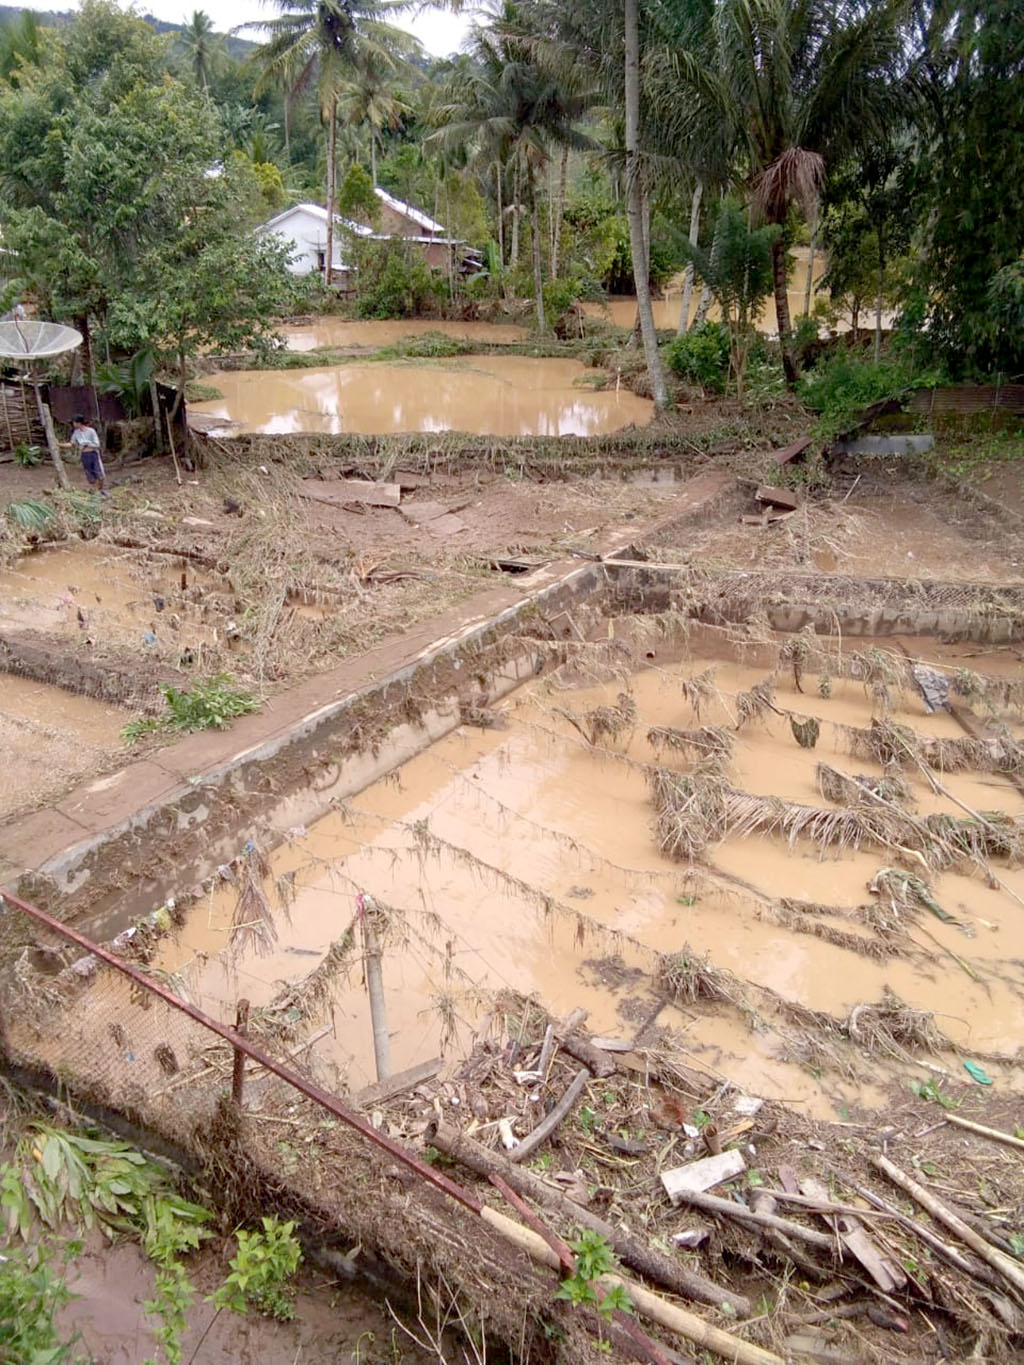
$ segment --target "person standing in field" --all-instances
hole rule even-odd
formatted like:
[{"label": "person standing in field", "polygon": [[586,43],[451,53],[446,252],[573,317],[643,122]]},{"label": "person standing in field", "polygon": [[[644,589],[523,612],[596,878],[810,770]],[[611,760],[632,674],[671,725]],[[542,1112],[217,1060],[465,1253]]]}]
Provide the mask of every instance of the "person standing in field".
[{"label": "person standing in field", "polygon": [[63,448],[79,448],[82,466],[90,489],[96,488],[104,498],[110,496],[105,489],[105,470],[101,456],[99,438],[94,428],[87,423],[84,416],[77,414],[73,417],[71,437],[68,442],[62,443]]}]

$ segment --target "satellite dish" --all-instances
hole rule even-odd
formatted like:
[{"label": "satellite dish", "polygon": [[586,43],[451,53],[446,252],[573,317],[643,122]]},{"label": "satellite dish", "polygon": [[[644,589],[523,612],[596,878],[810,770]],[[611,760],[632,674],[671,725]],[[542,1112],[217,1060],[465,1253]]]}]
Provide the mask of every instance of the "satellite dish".
[{"label": "satellite dish", "polygon": [[21,321],[16,320],[0,322],[0,357],[23,360],[30,360],[60,355],[81,345],[84,337],[76,329],[60,324],[45,321],[31,320]]}]

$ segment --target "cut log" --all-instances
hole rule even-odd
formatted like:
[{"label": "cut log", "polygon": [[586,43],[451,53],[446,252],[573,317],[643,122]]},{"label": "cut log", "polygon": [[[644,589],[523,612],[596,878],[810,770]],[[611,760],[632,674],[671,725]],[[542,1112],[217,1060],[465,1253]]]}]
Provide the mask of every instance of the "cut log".
[{"label": "cut log", "polygon": [[556,1036],[563,1050],[575,1059],[583,1063],[596,1077],[605,1078],[613,1075],[617,1068],[615,1059],[573,1031],[561,1031],[556,1028]]},{"label": "cut log", "polygon": [[721,1183],[742,1174],[747,1168],[741,1153],[734,1148],[724,1152],[661,1173],[661,1179],[665,1189],[673,1203],[679,1203],[686,1193],[702,1193]]},{"label": "cut log", "polygon": [[606,1238],[621,1261],[654,1282],[690,1300],[718,1306],[726,1305],[739,1316],[747,1316],[751,1310],[749,1299],[722,1288],[657,1250],[635,1239],[578,1204],[528,1170],[511,1164],[505,1156],[489,1149],[444,1122],[431,1125],[424,1136],[426,1141],[467,1168],[488,1179],[494,1173],[500,1174],[512,1188],[559,1214],[573,1224],[595,1231]]}]

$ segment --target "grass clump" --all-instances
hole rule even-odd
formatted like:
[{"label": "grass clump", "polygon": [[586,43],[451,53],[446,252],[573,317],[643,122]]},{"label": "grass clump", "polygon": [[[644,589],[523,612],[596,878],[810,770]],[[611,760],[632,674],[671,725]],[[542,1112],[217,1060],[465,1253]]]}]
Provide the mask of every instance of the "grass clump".
[{"label": "grass clump", "polygon": [[166,711],[160,716],[130,721],[122,730],[122,739],[132,744],[146,735],[167,731],[186,733],[213,728],[225,728],[229,721],[240,716],[258,711],[260,703],[251,693],[233,686],[229,674],[219,674],[205,681],[197,681],[189,689],[179,689],[170,684],[161,684],[166,703]]}]

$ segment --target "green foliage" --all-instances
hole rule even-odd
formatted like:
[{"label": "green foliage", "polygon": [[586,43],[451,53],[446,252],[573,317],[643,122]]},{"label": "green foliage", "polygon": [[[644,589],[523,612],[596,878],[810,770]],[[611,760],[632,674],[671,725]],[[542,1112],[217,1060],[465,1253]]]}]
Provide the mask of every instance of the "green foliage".
[{"label": "green foliage", "polygon": [[861,412],[873,403],[888,398],[898,398],[914,388],[934,386],[943,381],[939,372],[918,372],[911,361],[905,357],[885,358],[876,364],[858,352],[843,348],[825,358],[801,379],[798,391],[800,399],[819,416],[815,433],[825,439],[833,439],[848,432]]},{"label": "green foliage", "polygon": [[38,500],[28,500],[26,501],[9,503],[6,510],[9,518],[21,529],[33,533],[42,533],[52,523],[55,513],[52,505]]},{"label": "green foliage", "polygon": [[414,316],[434,310],[447,294],[447,282],[433,272],[411,249],[399,242],[361,243],[358,253],[359,262],[356,310],[359,317],[383,319]]},{"label": "green foliage", "polygon": [[700,384],[706,393],[724,393],[730,365],[730,340],[728,328],[722,323],[705,321],[689,332],[674,338],[665,349],[666,363],[673,372],[683,378]]},{"label": "green foliage", "polygon": [[344,217],[373,224],[378,220],[380,203],[375,193],[372,180],[369,174],[362,165],[354,163],[349,168],[339,188],[337,198],[337,212]]},{"label": "green foliage", "polygon": [[34,1213],[46,1227],[57,1230],[67,1221],[87,1229],[99,1228],[109,1240],[127,1232],[139,1235],[148,1254],[159,1262],[169,1255],[196,1248],[207,1234],[204,1226],[211,1217],[205,1209],[181,1198],[175,1191],[165,1170],[125,1143],[76,1134],[38,1122],[31,1124],[16,1150],[14,1162],[0,1167],[0,1200],[9,1233],[29,1238]]},{"label": "green foliage", "polygon": [[[15,1248],[6,1248],[0,1258],[0,1359],[13,1365],[62,1365],[70,1360],[73,1341],[64,1341],[54,1321],[60,1310],[72,1297],[63,1277],[55,1272],[44,1252],[29,1253]],[[79,1245],[71,1242],[62,1249],[65,1261],[78,1252]]]},{"label": "green foliage", "polygon": [[738,393],[742,399],[747,359],[755,339],[753,321],[763,300],[772,289],[772,247],[781,230],[772,224],[751,230],[748,211],[732,201],[722,201],[716,210],[710,249],[704,249],[687,243],[685,249],[721,310],[729,334],[730,362]]},{"label": "green foliage", "polygon": [[576,1257],[575,1273],[561,1282],[555,1297],[577,1305],[593,1305],[605,1319],[610,1319],[614,1311],[633,1312],[633,1306],[625,1287],[621,1285],[613,1285],[602,1291],[599,1282],[602,1276],[616,1271],[618,1267],[611,1245],[604,1236],[591,1230],[583,1230],[577,1238],[569,1244]]},{"label": "green foliage", "polygon": [[230,720],[259,710],[259,703],[253,695],[231,685],[232,680],[228,674],[221,674],[204,681],[197,681],[188,689],[179,689],[169,684],[161,684],[168,710],[163,716],[129,722],[122,730],[122,738],[127,742],[133,742],[145,735],[168,730],[185,733],[214,728],[224,728]]},{"label": "green foliage", "polygon": [[16,445],[13,453],[15,461],[22,468],[38,467],[44,462],[44,454],[42,448],[38,445],[21,442]]},{"label": "green foliage", "polygon": [[263,1314],[285,1321],[294,1317],[294,1288],[291,1281],[302,1259],[301,1247],[294,1233],[294,1221],[282,1222],[275,1217],[263,1217],[261,1231],[239,1230],[236,1234],[238,1249],[231,1261],[231,1273],[212,1297],[216,1306],[244,1315],[251,1306]]},{"label": "green foliage", "polygon": [[556,326],[575,304],[580,297],[583,290],[582,282],[577,278],[564,277],[548,281],[543,285],[543,295],[546,320],[548,326]]},{"label": "green foliage", "polygon": [[188,1311],[195,1296],[195,1289],[184,1267],[177,1260],[173,1260],[161,1267],[156,1274],[154,1298],[144,1301],[144,1307],[147,1313],[157,1318],[153,1331],[169,1365],[181,1365],[183,1357],[182,1340],[188,1324]]},{"label": "green foliage", "polygon": [[1019,258],[1003,267],[993,277],[987,290],[992,330],[992,344],[997,357],[1024,357],[1024,253]]},{"label": "green foliage", "polygon": [[470,344],[439,331],[430,330],[419,334],[401,338],[390,347],[383,348],[375,353],[375,358],[380,359],[396,357],[403,358],[436,358],[451,357],[469,353],[473,350]]},{"label": "green foliage", "polygon": [[125,361],[110,361],[96,367],[97,386],[101,393],[113,394],[120,398],[125,411],[132,417],[138,417],[143,408],[149,406],[150,383],[155,378],[156,360],[153,350],[149,347],[143,347]]},{"label": "green foliage", "polygon": [[927,1101],[936,1103],[943,1109],[948,1111],[959,1108],[959,1102],[953,1099],[945,1093],[933,1077],[929,1077],[926,1081],[919,1081],[912,1083],[911,1089],[921,1098]]}]

